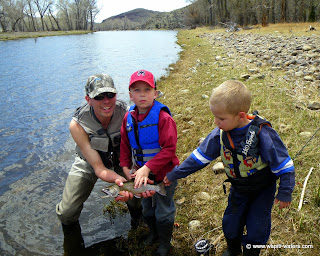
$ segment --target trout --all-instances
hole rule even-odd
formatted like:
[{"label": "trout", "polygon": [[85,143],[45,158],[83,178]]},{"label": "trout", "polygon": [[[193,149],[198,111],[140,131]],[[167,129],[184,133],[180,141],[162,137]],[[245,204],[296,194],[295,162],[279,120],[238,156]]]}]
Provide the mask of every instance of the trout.
[{"label": "trout", "polygon": [[132,193],[133,195],[137,195],[148,190],[156,191],[158,193],[163,196],[166,196],[166,192],[164,183],[160,183],[156,185],[147,184],[146,186],[143,185],[139,188],[134,189],[134,182],[132,181],[127,182],[123,183],[123,186],[119,187],[118,185],[114,184],[102,189],[102,192],[106,194],[105,198],[106,197],[116,197],[118,196],[120,191],[128,191]]}]

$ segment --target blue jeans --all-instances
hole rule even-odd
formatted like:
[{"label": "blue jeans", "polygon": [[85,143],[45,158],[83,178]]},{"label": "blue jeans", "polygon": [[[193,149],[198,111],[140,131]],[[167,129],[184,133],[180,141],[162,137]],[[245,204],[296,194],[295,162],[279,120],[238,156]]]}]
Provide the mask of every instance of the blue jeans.
[{"label": "blue jeans", "polygon": [[[226,238],[232,240],[237,239],[242,240],[243,245],[250,244],[266,244],[269,238],[271,229],[271,212],[274,201],[274,199],[276,188],[276,181],[266,188],[256,193],[246,194],[237,193],[237,191],[231,186],[230,192],[228,200],[228,204],[223,217],[223,230]],[[246,226],[247,234],[243,237],[244,226]]]},{"label": "blue jeans", "polygon": [[155,217],[157,223],[172,223],[174,222],[176,207],[175,209],[175,204],[173,198],[176,186],[177,186],[177,181],[174,181],[170,186],[166,187],[166,196],[161,196],[161,195],[157,193],[151,197],[146,198],[142,198],[141,204],[143,209],[142,212],[144,217]]}]

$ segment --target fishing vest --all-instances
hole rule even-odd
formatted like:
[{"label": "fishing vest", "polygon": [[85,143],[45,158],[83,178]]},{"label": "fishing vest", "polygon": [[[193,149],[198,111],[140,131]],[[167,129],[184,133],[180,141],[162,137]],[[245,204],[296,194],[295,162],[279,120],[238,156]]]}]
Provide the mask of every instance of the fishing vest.
[{"label": "fishing vest", "polygon": [[158,128],[160,111],[163,110],[171,115],[169,108],[163,104],[157,101],[154,101],[154,104],[146,117],[143,121],[137,123],[130,113],[132,111],[137,107],[135,105],[130,107],[128,116],[127,117],[127,122],[126,127],[129,140],[131,146],[133,159],[136,165],[142,166],[148,161],[152,159],[156,154],[160,152],[161,148],[159,144],[159,133]]},{"label": "fishing vest", "polygon": [[[76,122],[78,122],[88,135],[89,137],[91,148],[97,150],[101,157],[106,167],[110,168],[114,164],[113,161],[119,159],[113,159],[115,154],[120,155],[120,143],[121,139],[120,132],[123,118],[127,110],[127,107],[125,103],[120,101],[116,101],[116,106],[112,117],[107,129],[105,130],[95,115],[92,108],[88,103],[77,109],[73,117]],[[76,151],[79,156],[84,160],[84,157],[80,150],[78,146],[76,146]]]},{"label": "fishing vest", "polygon": [[231,182],[234,186],[240,190],[245,191],[249,190],[253,191],[262,187],[262,184],[268,184],[275,179],[275,175],[271,171],[267,163],[262,162],[260,151],[258,145],[259,142],[258,135],[261,129],[262,125],[267,125],[271,127],[270,123],[257,115],[254,116],[248,115],[248,119],[253,119],[243,140],[236,146],[234,145],[229,133],[220,130],[221,158],[225,168],[225,171],[228,177],[226,181]]}]

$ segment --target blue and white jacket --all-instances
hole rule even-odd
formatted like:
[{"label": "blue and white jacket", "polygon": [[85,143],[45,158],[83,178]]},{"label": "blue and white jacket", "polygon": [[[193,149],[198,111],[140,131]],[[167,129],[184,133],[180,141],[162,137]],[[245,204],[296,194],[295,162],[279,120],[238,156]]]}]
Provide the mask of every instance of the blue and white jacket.
[{"label": "blue and white jacket", "polygon": [[[258,136],[259,140],[259,148],[262,161],[268,164],[272,172],[275,176],[280,177],[280,184],[276,198],[281,201],[290,202],[291,200],[291,196],[295,183],[295,174],[293,162],[288,153],[286,148],[277,132],[269,126],[264,125],[261,130]],[[171,172],[167,174],[167,178],[171,181],[185,177],[207,166],[210,162],[219,157],[221,152],[220,134],[220,129],[217,127],[208,135],[198,148],[194,150],[192,154],[180,165],[175,167]],[[231,130],[229,133],[235,145],[239,144],[247,133],[247,132],[247,131],[251,123],[244,127]]]}]

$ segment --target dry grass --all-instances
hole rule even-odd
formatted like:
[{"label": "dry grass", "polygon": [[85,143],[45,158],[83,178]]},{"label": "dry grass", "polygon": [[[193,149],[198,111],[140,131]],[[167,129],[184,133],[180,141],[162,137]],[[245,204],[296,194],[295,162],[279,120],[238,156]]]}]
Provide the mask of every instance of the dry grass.
[{"label": "dry grass", "polygon": [[[206,136],[214,127],[212,115],[208,107],[208,99],[202,98],[203,94],[210,96],[212,89],[228,79],[239,79],[248,67],[240,63],[235,64],[231,61],[221,66],[213,58],[218,55],[223,56],[226,52],[221,48],[213,47],[201,34],[220,32],[222,30],[210,30],[206,28],[198,29],[179,32],[179,42],[184,50],[181,54],[181,59],[173,66],[173,70],[169,76],[160,80],[158,84],[160,89],[165,95],[161,101],[169,106],[177,123],[178,133],[178,142],[177,153],[181,163],[198,145],[199,139]],[[295,249],[280,248],[263,250],[261,255],[320,255],[320,219],[319,196],[320,180],[319,176],[320,134],[318,133],[307,146],[294,160],[296,171],[296,187],[294,191],[291,209],[280,210],[275,206],[272,215],[272,231],[268,245],[312,245],[314,249]],[[270,120],[286,145],[292,159],[309,139],[299,136],[299,132],[306,131],[313,133],[319,128],[320,120],[320,112],[296,108],[296,103],[302,101],[306,103],[315,100],[319,101],[319,87],[301,80],[286,81],[281,78],[285,74],[281,71],[271,71],[269,66],[265,66],[262,71],[267,76],[262,80],[249,80],[245,82],[253,94],[252,110],[257,109],[261,115]],[[174,231],[173,245],[175,246],[173,255],[196,255],[193,246],[205,233],[213,229],[219,228],[207,234],[205,238],[214,240],[222,233],[221,226],[222,218],[227,202],[227,196],[223,193],[222,184],[225,178],[224,174],[212,174],[212,164],[202,170],[179,181],[179,185],[176,190],[175,199],[186,198],[185,202],[181,205],[177,205],[176,221],[181,226]],[[292,33],[296,36],[304,35],[309,26],[308,24],[278,24],[263,28],[240,32],[243,33]],[[311,167],[315,168],[309,180],[305,197],[305,203],[301,211],[297,211],[304,179]],[[209,254],[221,255],[226,246],[223,238]],[[192,231],[188,229],[188,223],[195,219],[200,220],[202,225],[199,229]],[[202,200],[198,194],[204,191],[208,192],[211,196],[210,200]],[[311,24],[319,28],[318,24]]]},{"label": "dry grass", "polygon": [[92,33],[92,31],[84,31],[78,30],[80,31],[49,31],[29,32],[0,32],[0,41],[15,40],[19,39],[34,38],[51,36],[70,35],[81,34],[85,34]]}]

